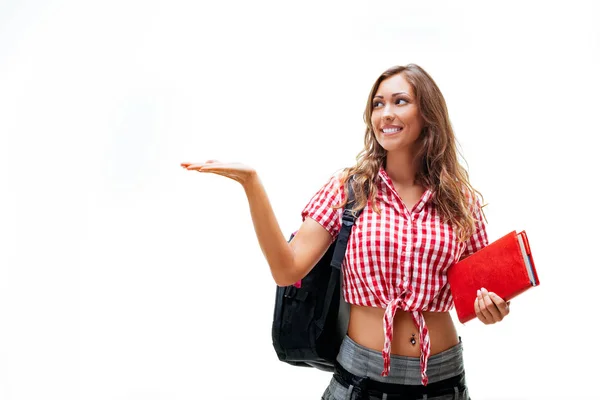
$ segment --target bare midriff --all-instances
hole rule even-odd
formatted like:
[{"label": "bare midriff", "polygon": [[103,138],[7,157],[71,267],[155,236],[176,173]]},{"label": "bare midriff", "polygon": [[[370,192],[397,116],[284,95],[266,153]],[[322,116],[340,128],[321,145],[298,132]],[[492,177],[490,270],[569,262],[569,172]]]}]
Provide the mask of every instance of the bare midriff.
[{"label": "bare midriff", "polygon": [[[385,310],[381,308],[350,305],[350,317],[347,335],[355,342],[365,347],[375,350],[382,351],[384,344],[384,336],[383,323]],[[393,336],[391,348],[391,354],[414,357],[419,357],[421,353],[419,338],[419,330],[413,321],[412,314],[398,309],[395,314],[393,328]],[[449,312],[424,312],[423,313],[430,337],[431,355],[437,354],[450,348],[459,343],[457,332]],[[410,342],[414,337],[414,345]]]}]

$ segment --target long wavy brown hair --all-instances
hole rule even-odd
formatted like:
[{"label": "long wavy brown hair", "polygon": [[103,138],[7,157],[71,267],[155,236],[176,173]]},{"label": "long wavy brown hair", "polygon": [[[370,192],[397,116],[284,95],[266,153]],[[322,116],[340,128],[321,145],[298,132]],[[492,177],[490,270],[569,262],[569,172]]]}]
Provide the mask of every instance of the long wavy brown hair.
[{"label": "long wavy brown hair", "polygon": [[[410,64],[404,66],[395,66],[382,73],[373,85],[368,97],[364,115],[366,130],[364,140],[364,148],[356,158],[356,165],[342,170],[341,181],[344,185],[350,176],[355,177],[352,181],[356,201],[352,209],[363,209],[369,201],[376,212],[381,212],[376,205],[378,170],[385,165],[387,152],[376,140],[371,121],[373,99],[382,81],[397,74],[402,74],[412,87],[420,111],[425,122],[423,130],[416,142],[417,151],[416,157],[421,160],[421,166],[417,173],[416,182],[432,190],[435,194],[433,202],[443,221],[452,224],[459,241],[465,241],[474,233],[475,227],[474,211],[477,195],[483,205],[483,196],[471,186],[467,170],[459,164],[458,157],[462,157],[457,148],[455,136],[451,125],[445,100],[439,88],[431,76],[418,65]],[[343,207],[346,201],[334,208]],[[346,199],[349,190],[345,187]]]}]

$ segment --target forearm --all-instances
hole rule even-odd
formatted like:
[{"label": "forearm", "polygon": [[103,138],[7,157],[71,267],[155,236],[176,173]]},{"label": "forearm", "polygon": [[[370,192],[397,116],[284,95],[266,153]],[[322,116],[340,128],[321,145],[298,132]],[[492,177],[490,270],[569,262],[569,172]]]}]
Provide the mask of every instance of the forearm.
[{"label": "forearm", "polygon": [[294,271],[294,254],[282,232],[271,205],[266,192],[257,174],[255,173],[243,185],[249,204],[250,211],[257,238],[262,251],[269,265],[273,278],[278,285],[286,285]]}]

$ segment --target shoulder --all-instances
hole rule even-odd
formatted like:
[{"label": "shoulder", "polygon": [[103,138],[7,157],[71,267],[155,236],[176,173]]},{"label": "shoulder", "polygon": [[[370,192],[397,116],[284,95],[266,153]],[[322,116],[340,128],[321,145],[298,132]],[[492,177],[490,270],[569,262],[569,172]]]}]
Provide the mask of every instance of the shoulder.
[{"label": "shoulder", "polygon": [[477,191],[471,187],[463,183],[462,188],[462,193],[469,210],[476,213],[483,207],[483,196]]},{"label": "shoulder", "polygon": [[308,217],[314,220],[323,226],[333,237],[337,236],[340,228],[341,211],[340,206],[345,199],[344,186],[344,170],[334,172],[312,197],[301,213],[303,221]]},{"label": "shoulder", "polygon": [[324,189],[330,192],[342,192],[345,185],[349,178],[348,173],[348,168],[344,168],[336,171],[327,178],[325,182],[322,186],[322,190]]},{"label": "shoulder", "polygon": [[467,211],[473,219],[475,224],[475,229],[477,230],[482,228],[482,225],[485,225],[486,219],[484,209],[485,206],[482,194],[473,188],[471,187],[466,190],[465,197],[466,201]]}]

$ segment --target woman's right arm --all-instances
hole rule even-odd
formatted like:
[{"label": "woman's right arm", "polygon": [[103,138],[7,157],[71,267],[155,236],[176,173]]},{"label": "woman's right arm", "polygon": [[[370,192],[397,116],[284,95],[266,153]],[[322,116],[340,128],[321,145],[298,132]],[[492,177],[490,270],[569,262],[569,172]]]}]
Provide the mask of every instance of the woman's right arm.
[{"label": "woman's right arm", "polygon": [[307,217],[292,240],[288,243],[282,232],[274,213],[266,192],[256,171],[245,165],[237,163],[221,163],[214,161],[200,164],[182,163],[185,169],[218,174],[237,181],[242,185],[246,194],[254,227],[259,244],[268,264],[276,284],[280,286],[288,286],[305,277],[327,250],[332,241],[332,236],[327,230],[314,220]]},{"label": "woman's right arm", "polygon": [[332,237],[322,226],[312,219],[306,218],[292,240],[288,243],[281,230],[265,190],[257,174],[255,172],[244,186],[248,200],[253,224],[262,251],[270,267],[272,275],[277,285],[282,286],[288,286],[302,279],[314,266],[324,254],[332,241]]}]

